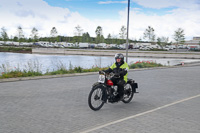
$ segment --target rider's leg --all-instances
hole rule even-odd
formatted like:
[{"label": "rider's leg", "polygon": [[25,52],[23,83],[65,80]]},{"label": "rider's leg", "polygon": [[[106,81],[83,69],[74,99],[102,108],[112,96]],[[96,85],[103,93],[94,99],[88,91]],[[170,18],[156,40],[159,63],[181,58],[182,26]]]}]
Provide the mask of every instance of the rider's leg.
[{"label": "rider's leg", "polygon": [[124,93],[124,87],[125,81],[123,80],[119,80],[117,84],[118,86],[118,91],[117,89],[118,93],[118,97],[117,97],[120,101],[123,97]]},{"label": "rider's leg", "polygon": [[[111,102],[116,102],[117,101],[115,95],[113,94],[114,90],[113,91],[111,97],[109,100]],[[113,83],[113,85],[117,85],[118,86],[117,84],[119,79],[117,79],[113,77],[112,76],[111,80]]]},{"label": "rider's leg", "polygon": [[104,87],[103,90],[101,91],[103,91],[102,95],[102,99],[101,100],[106,103],[107,99],[106,89]]}]

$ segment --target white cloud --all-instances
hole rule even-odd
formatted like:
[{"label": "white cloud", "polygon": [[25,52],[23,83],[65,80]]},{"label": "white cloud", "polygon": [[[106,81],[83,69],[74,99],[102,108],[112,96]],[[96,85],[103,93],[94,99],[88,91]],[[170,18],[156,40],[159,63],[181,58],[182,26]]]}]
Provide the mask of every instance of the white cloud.
[{"label": "white cloud", "polygon": [[25,34],[29,35],[33,27],[36,27],[43,35],[48,35],[50,32],[51,28],[55,26],[58,30],[58,32],[60,28],[60,34],[66,34],[68,33],[63,30],[66,29],[62,27],[67,24],[64,24],[60,22],[65,20],[72,14],[69,10],[65,8],[53,7],[50,6],[45,2],[41,0],[33,0],[35,1],[27,0],[20,0],[20,2],[17,0],[12,0],[8,1],[2,1],[0,4],[0,17],[2,18],[0,22],[0,26],[2,27],[4,26],[9,32],[10,30],[10,34],[14,34],[15,33],[18,26],[20,25],[23,29]]},{"label": "white cloud", "polygon": [[[148,1],[150,0],[133,0],[138,3],[145,7],[154,8],[164,8],[172,6],[177,7],[169,12],[169,14],[162,15],[162,16],[154,14],[155,15],[151,15],[145,14],[142,10],[136,9],[131,9],[130,16],[130,28],[129,33],[130,31],[130,37],[139,39],[143,37],[143,33],[145,29],[149,26],[152,26],[155,30],[155,34],[159,37],[163,36],[168,37],[172,40],[173,40],[173,36],[175,29],[176,31],[179,27],[183,29],[184,29],[186,39],[192,39],[192,37],[196,36],[200,36],[199,26],[200,24],[200,18],[199,13],[200,15],[200,9],[198,3],[197,5],[197,0],[193,0],[189,1],[185,0],[181,0],[181,2],[178,0],[151,0],[151,2]],[[127,10],[125,10],[120,12],[121,20],[127,20],[126,16],[127,14]]]},{"label": "white cloud", "polygon": [[[168,14],[161,16],[156,15],[152,16],[151,16],[141,13],[136,12],[132,10],[131,12],[130,23],[130,34],[138,38],[139,36],[143,36],[143,33],[145,29],[149,26],[152,26],[155,30],[155,34],[159,37],[163,36],[168,37],[172,40],[173,40],[172,34],[173,36],[174,32],[174,31],[178,29],[179,27],[185,30],[186,39],[192,39],[193,36],[200,36],[200,32],[198,29],[200,22],[199,23],[200,17],[198,14],[200,14],[200,11],[198,10],[192,10],[180,9],[176,9],[170,14]],[[126,14],[126,12],[123,13]]]},{"label": "white cloud", "polygon": [[[58,34],[62,35],[73,36],[74,34],[74,30],[77,25],[80,25],[84,32],[89,32],[90,36],[95,36],[95,31],[97,26],[101,26],[103,29],[104,38],[110,33],[112,35],[117,36],[122,25],[126,26],[127,22],[127,9],[119,11],[119,18],[118,20],[110,18],[111,19],[89,19],[80,15],[80,13],[76,12],[71,12],[68,8],[52,7],[45,2],[41,0],[10,0],[8,1],[0,0],[0,17],[1,19],[0,24],[0,28],[4,26],[7,30],[8,34],[14,36],[17,30],[18,25],[22,27],[27,37],[31,34],[32,27],[36,27],[38,30],[40,35],[45,36],[49,36],[52,27],[56,27],[58,31]],[[193,2],[188,2],[186,0],[182,0],[187,3],[189,8],[184,8],[186,4],[182,4],[179,8],[174,9],[168,14],[160,16],[156,15],[148,15],[142,12],[144,9],[135,8],[131,9],[130,16],[130,26],[129,35],[130,39],[138,39],[143,37],[143,33],[148,26],[152,26],[155,30],[155,34],[159,37],[163,36],[172,38],[172,36],[177,28],[183,28],[187,39],[192,39],[193,36],[200,36],[200,32],[199,28],[200,22],[200,11],[198,5],[194,5],[195,0],[190,0]],[[170,0],[165,0],[164,4],[158,4],[163,2],[158,2],[157,6],[153,5],[149,2],[149,4],[145,3],[145,0],[134,0],[146,7],[157,8],[161,8],[171,6],[177,6],[176,3],[180,1],[175,0],[175,4]],[[156,0],[153,0],[152,3],[155,2],[156,4]]]},{"label": "white cloud", "polygon": [[173,7],[190,8],[193,8],[197,6],[198,0],[150,0],[152,1],[148,0],[132,0],[132,1],[137,3],[142,6],[148,8],[154,8],[158,9],[162,8]]},{"label": "white cloud", "polygon": [[127,1],[101,1],[97,3],[100,4],[110,4],[121,3],[125,4],[123,3],[127,3]]}]

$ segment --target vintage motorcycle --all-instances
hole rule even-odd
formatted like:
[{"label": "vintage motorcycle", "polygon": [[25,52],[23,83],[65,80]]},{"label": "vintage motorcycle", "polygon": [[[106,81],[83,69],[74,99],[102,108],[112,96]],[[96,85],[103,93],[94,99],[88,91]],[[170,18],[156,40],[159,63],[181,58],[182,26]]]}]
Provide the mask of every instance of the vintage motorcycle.
[{"label": "vintage motorcycle", "polygon": [[95,111],[96,111],[102,108],[104,104],[105,103],[109,102],[110,103],[115,103],[121,101],[125,103],[129,103],[132,99],[134,95],[134,93],[139,93],[135,91],[138,87],[138,84],[133,80],[132,79],[128,79],[127,83],[124,86],[124,93],[123,98],[117,101],[115,100],[118,93],[117,92],[117,86],[113,85],[113,83],[110,79],[114,76],[116,75],[113,73],[108,74],[102,71],[99,72],[99,77],[98,82],[94,83],[88,97],[88,104],[91,109]]}]

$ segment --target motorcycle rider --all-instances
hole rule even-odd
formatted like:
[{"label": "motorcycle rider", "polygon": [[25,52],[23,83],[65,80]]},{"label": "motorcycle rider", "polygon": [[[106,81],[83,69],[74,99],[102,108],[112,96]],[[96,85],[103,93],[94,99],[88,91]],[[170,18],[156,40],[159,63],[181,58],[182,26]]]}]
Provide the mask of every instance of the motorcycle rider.
[{"label": "motorcycle rider", "polygon": [[116,53],[118,54],[115,54],[115,60],[116,62],[106,70],[104,70],[104,72],[109,73],[113,72],[114,74],[114,75],[111,79],[111,80],[113,83],[113,84],[118,86],[117,93],[118,91],[118,93],[114,100],[117,101],[122,100],[124,93],[124,85],[127,81],[128,71],[129,68],[127,63],[124,60],[124,55],[120,53]]}]

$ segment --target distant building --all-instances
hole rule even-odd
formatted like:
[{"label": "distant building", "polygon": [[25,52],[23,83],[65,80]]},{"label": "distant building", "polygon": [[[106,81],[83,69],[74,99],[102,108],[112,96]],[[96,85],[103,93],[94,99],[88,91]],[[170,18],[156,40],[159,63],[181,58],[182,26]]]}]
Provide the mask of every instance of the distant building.
[{"label": "distant building", "polygon": [[199,40],[200,42],[200,37],[193,37],[193,40]]},{"label": "distant building", "polygon": [[193,40],[185,41],[185,43],[183,44],[188,45],[200,45],[200,37],[193,37]]}]

